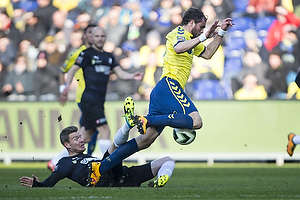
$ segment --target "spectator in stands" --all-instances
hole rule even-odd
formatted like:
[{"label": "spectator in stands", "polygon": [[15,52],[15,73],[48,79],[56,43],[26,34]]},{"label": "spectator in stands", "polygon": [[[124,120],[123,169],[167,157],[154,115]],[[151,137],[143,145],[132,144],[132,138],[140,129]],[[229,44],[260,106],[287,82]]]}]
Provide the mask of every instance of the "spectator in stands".
[{"label": "spectator in stands", "polygon": [[13,46],[14,45],[16,47],[18,46],[21,39],[21,35],[19,30],[16,27],[13,21],[8,14],[6,10],[6,8],[0,8],[0,28],[1,32],[3,32],[10,40]]},{"label": "spectator in stands", "polygon": [[144,13],[142,12],[142,8],[139,0],[128,0],[123,4],[122,9],[120,15],[120,23],[126,25],[128,25],[132,23],[134,18],[133,13],[139,10],[144,18]]},{"label": "spectator in stands", "polygon": [[218,20],[217,15],[214,8],[210,2],[206,1],[205,1],[202,6],[201,9],[203,12],[207,14],[207,16],[210,16],[207,19],[207,23],[206,27],[210,27],[214,22],[216,20]]},{"label": "spectator in stands", "polygon": [[70,53],[75,50],[79,48],[80,48],[81,45],[83,45],[83,30],[75,30],[69,35],[70,39],[70,43],[66,49],[66,51],[65,51],[63,56],[61,57],[64,59],[66,59],[69,54]]},{"label": "spectator in stands", "polygon": [[[5,66],[3,65],[1,61],[0,62],[0,88],[2,89],[5,83],[6,78],[7,74],[7,70]],[[1,91],[0,94],[0,99],[1,101],[5,99],[6,96],[4,92]]]},{"label": "spectator in stands", "polygon": [[153,29],[153,27],[148,19],[144,18],[142,12],[138,10],[139,11],[134,11],[132,15],[132,23],[131,23],[127,25],[127,29],[125,35],[125,39],[124,37],[123,41],[129,40],[127,41],[133,41],[138,49],[142,46],[146,44],[146,36],[149,31]]},{"label": "spectator in stands", "polygon": [[53,6],[57,8],[62,11],[66,12],[70,12],[72,10],[76,9],[78,6],[78,4],[80,0],[52,0],[52,2]]},{"label": "spectator in stands", "polygon": [[258,85],[258,81],[257,77],[253,74],[247,74],[243,79],[243,87],[234,93],[234,99],[239,100],[265,100],[267,97],[267,93],[263,85]]},{"label": "spectator in stands", "polygon": [[40,44],[44,39],[46,37],[47,31],[46,27],[41,20],[37,17],[31,12],[27,12],[29,13],[24,14],[24,18],[26,19],[26,23],[24,31],[22,34],[22,38],[25,39],[26,39],[32,42],[34,46],[39,47]]},{"label": "spectator in stands", "polygon": [[11,39],[2,32],[0,32],[0,60],[3,65],[7,67],[8,66],[14,63],[14,61],[17,50],[15,46],[12,42]]},{"label": "spectator in stands", "polygon": [[271,82],[270,80],[265,78],[266,75],[269,67],[267,63],[263,62],[261,58],[258,54],[259,53],[251,51],[247,51],[244,55],[242,59],[243,59],[243,67],[237,77],[232,78],[231,81],[231,86],[233,95],[237,90],[238,90],[243,87],[244,82],[244,78],[248,75],[246,74],[252,74],[256,76],[258,86],[259,85],[263,85],[267,91],[270,87],[271,86]]},{"label": "spectator in stands", "polygon": [[11,0],[1,0],[0,3],[0,8],[5,8],[6,12],[8,13],[9,17],[13,17],[13,2],[12,4]]},{"label": "spectator in stands", "polygon": [[274,21],[269,28],[268,31],[265,42],[264,43],[265,46],[269,52],[282,41],[283,35],[284,26],[288,24],[294,25],[297,27],[299,27],[300,23],[300,18],[295,15],[294,13],[290,12],[287,11],[284,7],[280,6],[279,6],[275,8],[276,14],[277,19],[275,20]]},{"label": "spectator in stands", "polygon": [[154,25],[156,30],[160,31],[161,37],[165,37],[165,32],[170,29],[172,23],[170,17],[173,12],[176,12],[177,8],[178,9],[182,10],[180,6],[176,5],[174,0],[158,0],[154,6],[153,5],[153,10],[150,14],[150,19]]},{"label": "spectator in stands", "polygon": [[103,5],[103,0],[81,0],[78,4],[77,10],[78,8],[81,12],[85,12],[89,14],[91,18],[90,19],[90,23],[94,23],[97,24],[100,19],[108,14],[108,11],[111,9],[108,7]]},{"label": "spectator in stands", "polygon": [[294,74],[293,81],[294,81],[300,65],[300,47],[299,38],[297,34],[297,28],[293,25],[288,25],[290,24],[283,26],[283,36],[282,41],[274,48],[277,49],[282,52],[282,59],[285,64],[290,70],[294,72]]},{"label": "spectator in stands", "polygon": [[33,12],[33,16],[37,17],[39,20],[43,25],[46,30],[46,32],[48,32],[50,28],[53,23],[52,18],[53,13],[58,10],[54,5],[53,7],[52,0],[37,0],[38,8],[34,11]]},{"label": "spectator in stands", "polygon": [[249,51],[258,53],[261,58],[263,62],[267,63],[268,62],[269,54],[268,50],[267,50],[263,44],[262,39],[261,41],[258,37],[258,35],[255,29],[246,29],[248,30],[244,31],[243,36],[245,43],[244,51],[247,52]]},{"label": "spectator in stands", "polygon": [[[138,100],[142,97],[138,94],[138,87],[140,86],[141,82],[142,81],[130,80],[120,80],[116,74],[111,74],[109,83],[107,95],[107,99],[112,100],[120,100],[124,99],[129,95]],[[135,43],[132,41],[127,41],[122,44],[122,45],[120,49],[122,49],[122,53],[120,56],[116,56],[116,58],[120,64],[121,68],[125,71],[129,72],[130,73],[134,73],[140,70],[141,72],[139,62],[138,64],[139,58],[138,50],[136,47]]]},{"label": "spectator in stands", "polygon": [[142,83],[139,88],[139,93],[143,96],[145,100],[149,100],[148,98],[153,88],[156,84],[158,81],[160,77],[162,72],[163,56],[166,50],[165,45],[161,45],[161,38],[160,33],[156,30],[151,30],[147,35],[147,41],[146,45],[142,46],[139,51],[139,53],[140,63],[144,71],[144,77],[142,81]]},{"label": "spectator in stands", "polygon": [[58,77],[59,72],[59,68],[62,64],[65,58],[63,57],[63,53],[65,52],[60,52],[58,48],[59,44],[56,42],[55,38],[51,36],[47,36],[42,42],[40,46],[40,50],[42,50],[46,51],[47,55],[47,62],[49,66],[51,66],[56,72]]},{"label": "spectator in stands", "polygon": [[218,19],[224,19],[229,16],[231,16],[231,14],[234,10],[235,8],[234,4],[232,0],[208,0],[213,7],[216,13]]},{"label": "spectator in stands", "polygon": [[119,22],[120,13],[121,11],[121,7],[119,6],[113,6],[110,10],[107,17],[108,17],[108,22],[105,26],[107,35],[107,41],[112,42],[114,43],[116,47],[120,47],[122,44],[125,35],[127,30],[127,27]]},{"label": "spectator in stands", "polygon": [[280,0],[249,0],[249,3],[246,9],[246,13],[248,13],[248,15],[254,18],[266,16],[275,16],[276,13],[275,8],[275,7],[280,5]]},{"label": "spectator in stands", "polygon": [[269,90],[266,92],[268,92],[268,96],[272,99],[287,99],[287,93],[288,85],[286,79],[289,72],[290,71],[284,64],[281,57],[282,56],[281,52],[274,49],[270,54],[269,59],[269,63],[270,67],[267,72],[266,77],[268,79],[271,81],[271,86]]},{"label": "spectator in stands", "polygon": [[36,62],[37,68],[33,75],[34,87],[34,94],[36,97],[38,101],[57,101],[59,92],[58,89],[59,85],[58,76],[57,72],[52,67],[48,65],[47,56],[47,52],[43,51],[42,51],[38,54]]},{"label": "spectator in stands", "polygon": [[78,16],[77,16],[75,21],[74,30],[78,30],[78,29],[82,30],[86,29],[84,28],[87,27],[89,23],[91,18],[89,14],[85,12],[83,13],[78,14]]},{"label": "spectator in stands", "polygon": [[184,12],[189,9],[189,8],[193,6],[193,4],[194,4],[192,0],[180,0],[179,3],[180,8],[181,6],[182,12]]},{"label": "spectator in stands", "polygon": [[14,23],[16,28],[21,32],[23,32],[24,31],[25,21],[22,16],[23,16],[23,14],[27,12],[25,8],[21,6],[21,5],[20,1],[12,1],[13,9],[13,15],[11,16],[12,20]]},{"label": "spectator in stands", "polygon": [[[74,24],[71,20],[67,19],[68,13],[65,11],[58,10],[53,13],[52,18],[53,23],[50,28],[47,34],[48,35],[56,38],[60,37],[60,43],[65,47],[69,44],[70,40],[70,38],[69,37],[73,29]],[[61,35],[63,36],[58,36]]]},{"label": "spectator in stands", "polygon": [[26,40],[22,40],[19,45],[19,49],[18,49],[20,54],[21,54],[26,58],[28,67],[26,68],[30,71],[35,71],[36,69],[36,59],[39,52],[39,49],[34,46],[30,41],[25,39]]},{"label": "spectator in stands", "polygon": [[12,70],[8,72],[7,78],[6,79],[5,84],[2,88],[2,92],[8,95],[7,100],[10,101],[31,101],[35,100],[33,93],[33,73],[27,70],[26,58],[22,55],[18,55],[15,62],[12,67]]},{"label": "spectator in stands", "polygon": [[183,7],[179,6],[181,7],[178,7],[178,9],[174,9],[170,16],[171,24],[169,28],[170,29],[167,29],[164,33],[162,30],[161,35],[162,39],[161,43],[164,44],[166,43],[166,35],[172,30],[181,24],[182,21]]}]

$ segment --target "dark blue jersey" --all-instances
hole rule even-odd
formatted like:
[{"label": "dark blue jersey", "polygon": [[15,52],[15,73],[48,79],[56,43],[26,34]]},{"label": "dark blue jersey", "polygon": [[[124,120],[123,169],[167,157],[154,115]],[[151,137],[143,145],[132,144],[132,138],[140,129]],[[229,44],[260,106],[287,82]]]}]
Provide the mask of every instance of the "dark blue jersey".
[{"label": "dark blue jersey", "polygon": [[100,98],[105,98],[107,87],[108,82],[111,71],[114,67],[118,66],[118,64],[114,57],[112,53],[109,53],[104,51],[100,52],[91,47],[82,51],[77,58],[75,64],[82,68],[86,86],[83,94],[81,99],[92,100],[96,100]]},{"label": "dark blue jersey", "polygon": [[[89,182],[88,183],[89,169],[88,164],[91,162],[97,162],[102,161],[98,158],[94,157],[87,154],[80,154],[70,157],[64,157],[60,159],[55,168],[55,170],[48,178],[41,182],[34,180],[33,187],[52,187],[59,181],[65,178],[72,180],[83,186],[87,186]],[[150,163],[138,166],[132,166],[128,168],[127,166],[122,166],[122,163],[119,163],[111,169],[107,171],[102,174],[100,179],[96,186],[97,187],[138,187],[144,182],[153,178],[153,176]],[[106,154],[103,159],[110,154]]]},{"label": "dark blue jersey", "polygon": [[64,157],[60,159],[55,168],[55,171],[46,179],[42,182],[39,183],[35,182],[34,187],[50,187],[54,186],[57,182],[65,178],[71,179],[72,180],[78,183],[83,186],[86,186],[88,183],[88,176],[89,170],[88,163],[92,162],[93,161],[100,161],[100,159],[95,157],[93,157],[87,154],[78,154],[78,155],[70,157]]}]

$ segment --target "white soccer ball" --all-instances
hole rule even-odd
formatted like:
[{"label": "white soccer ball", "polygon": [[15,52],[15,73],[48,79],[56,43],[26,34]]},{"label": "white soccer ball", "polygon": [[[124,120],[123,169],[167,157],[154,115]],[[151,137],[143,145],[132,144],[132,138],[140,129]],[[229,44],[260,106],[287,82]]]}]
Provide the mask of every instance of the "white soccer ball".
[{"label": "white soccer ball", "polygon": [[195,140],[196,135],[196,131],[195,130],[185,129],[174,128],[173,131],[173,137],[175,141],[179,144],[183,145],[187,145],[191,143]]}]

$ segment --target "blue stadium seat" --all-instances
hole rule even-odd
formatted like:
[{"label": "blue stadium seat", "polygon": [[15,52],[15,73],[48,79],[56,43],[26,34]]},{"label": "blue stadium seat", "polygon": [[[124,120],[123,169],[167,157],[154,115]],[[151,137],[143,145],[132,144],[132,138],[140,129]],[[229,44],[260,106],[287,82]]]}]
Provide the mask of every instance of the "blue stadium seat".
[{"label": "blue stadium seat", "polygon": [[238,75],[240,72],[242,68],[242,63],[241,58],[237,57],[233,58],[228,58],[225,60],[224,67],[224,73],[223,78],[226,79],[230,79]]},{"label": "blue stadium seat", "polygon": [[245,12],[246,9],[249,3],[249,0],[234,0],[233,2],[235,6],[235,10],[234,12],[242,13]]},{"label": "blue stadium seat", "polygon": [[209,100],[226,99],[226,96],[225,96],[219,80],[198,80],[193,82],[193,90],[194,88],[193,98],[196,100]]},{"label": "blue stadium seat", "polygon": [[230,28],[229,31],[232,32],[236,31],[240,31],[244,32],[246,30],[250,28],[254,28],[255,26],[255,22],[253,18],[249,17],[238,17],[233,19],[233,23],[235,23],[235,25]]},{"label": "blue stadium seat", "polygon": [[35,10],[39,7],[38,6],[37,2],[32,0],[27,0],[29,1],[20,1],[20,7],[24,9],[26,12],[30,12]]},{"label": "blue stadium seat", "polygon": [[255,20],[256,31],[257,31],[259,39],[262,40],[263,43],[267,35],[268,31],[268,29],[276,18],[277,17],[267,16],[265,17],[260,17]]},{"label": "blue stadium seat", "polygon": [[245,42],[243,37],[230,37],[227,41],[226,49],[227,51],[236,50],[240,50],[244,48],[245,46]]},{"label": "blue stadium seat", "polygon": [[273,22],[276,18],[277,17],[268,16],[264,16],[266,17],[260,17],[255,20],[255,24],[256,28],[257,31],[264,30],[268,30],[268,29]]}]

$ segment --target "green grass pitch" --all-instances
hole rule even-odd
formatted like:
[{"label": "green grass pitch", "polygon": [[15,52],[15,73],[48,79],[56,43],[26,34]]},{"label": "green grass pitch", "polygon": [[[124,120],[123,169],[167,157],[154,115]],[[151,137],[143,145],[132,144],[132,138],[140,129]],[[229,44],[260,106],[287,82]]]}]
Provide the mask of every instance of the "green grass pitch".
[{"label": "green grass pitch", "polygon": [[275,164],[255,163],[217,163],[211,167],[208,166],[204,163],[193,164],[181,163],[177,163],[173,175],[167,184],[162,188],[149,188],[146,183],[138,188],[85,188],[67,179],[60,182],[52,188],[29,188],[21,186],[18,179],[23,175],[30,176],[34,173],[41,181],[50,174],[49,170],[45,168],[45,163],[14,163],[10,166],[6,166],[0,163],[0,199],[3,200],[23,199],[21,200],[47,199],[51,200],[70,199],[118,199],[122,200],[149,199],[161,200],[170,199],[179,200],[194,199],[300,199],[300,178],[299,174],[300,163],[286,164],[282,167],[276,167]]}]

